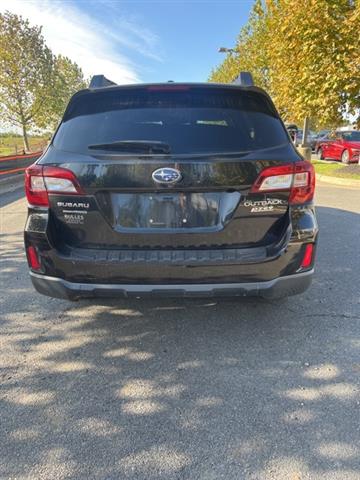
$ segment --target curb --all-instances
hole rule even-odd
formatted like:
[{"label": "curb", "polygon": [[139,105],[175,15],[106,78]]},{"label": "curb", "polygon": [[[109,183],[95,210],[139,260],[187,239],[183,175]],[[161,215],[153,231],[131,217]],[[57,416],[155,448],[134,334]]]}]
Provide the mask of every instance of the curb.
[{"label": "curb", "polygon": [[319,181],[328,183],[341,186],[360,187],[360,180],[353,179],[349,179],[337,177],[333,177],[320,174],[316,174],[316,180],[320,180]]}]

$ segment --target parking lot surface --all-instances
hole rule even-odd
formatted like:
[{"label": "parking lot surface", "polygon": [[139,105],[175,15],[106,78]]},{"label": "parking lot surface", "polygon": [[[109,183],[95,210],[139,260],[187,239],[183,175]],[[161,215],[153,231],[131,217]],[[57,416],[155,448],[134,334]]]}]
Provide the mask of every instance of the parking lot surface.
[{"label": "parking lot surface", "polygon": [[37,295],[30,284],[22,243],[22,235],[27,205],[19,192],[1,196],[0,235],[1,262],[0,325],[0,479],[93,479],[276,480],[359,480],[360,474],[360,192],[356,189],[319,185],[317,189],[317,210],[320,227],[317,269],[312,288],[302,295],[283,301],[262,301],[251,299],[200,299],[96,300],[70,303]]}]

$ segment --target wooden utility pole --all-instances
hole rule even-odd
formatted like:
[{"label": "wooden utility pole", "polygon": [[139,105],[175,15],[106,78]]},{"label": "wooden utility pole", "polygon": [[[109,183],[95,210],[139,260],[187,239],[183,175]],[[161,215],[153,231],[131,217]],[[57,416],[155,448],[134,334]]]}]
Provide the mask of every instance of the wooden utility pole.
[{"label": "wooden utility pole", "polygon": [[306,160],[310,162],[311,162],[311,147],[307,141],[308,137],[309,127],[309,117],[305,117],[303,127],[303,133],[302,142],[298,149],[301,154],[304,158]]}]

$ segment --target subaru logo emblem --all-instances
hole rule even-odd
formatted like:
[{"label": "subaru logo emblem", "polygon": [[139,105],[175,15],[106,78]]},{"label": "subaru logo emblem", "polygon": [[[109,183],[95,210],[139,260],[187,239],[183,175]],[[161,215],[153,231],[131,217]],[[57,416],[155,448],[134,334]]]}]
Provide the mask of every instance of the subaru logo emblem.
[{"label": "subaru logo emblem", "polygon": [[164,168],[160,168],[156,170],[152,173],[152,177],[155,182],[162,184],[172,184],[176,183],[181,180],[182,176],[180,172],[176,169],[168,167]]}]

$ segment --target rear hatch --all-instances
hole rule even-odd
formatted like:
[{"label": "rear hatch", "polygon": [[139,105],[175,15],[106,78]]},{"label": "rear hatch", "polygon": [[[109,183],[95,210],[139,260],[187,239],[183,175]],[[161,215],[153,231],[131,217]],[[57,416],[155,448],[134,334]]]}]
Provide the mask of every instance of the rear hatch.
[{"label": "rear hatch", "polygon": [[260,89],[203,85],[169,85],[117,87],[81,92],[73,97],[50,147],[39,163],[44,166],[44,174],[49,166],[63,168],[73,173],[78,185],[76,192],[53,192],[49,196],[53,237],[58,246],[88,249],[161,249],[259,247],[280,243],[289,228],[288,200],[291,190],[285,189],[262,191],[253,187],[263,169],[295,163],[299,159],[270,99]]}]

